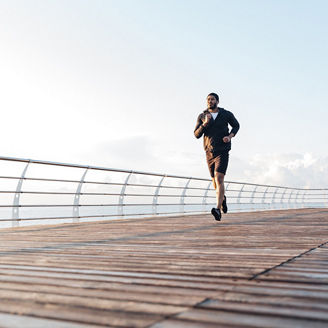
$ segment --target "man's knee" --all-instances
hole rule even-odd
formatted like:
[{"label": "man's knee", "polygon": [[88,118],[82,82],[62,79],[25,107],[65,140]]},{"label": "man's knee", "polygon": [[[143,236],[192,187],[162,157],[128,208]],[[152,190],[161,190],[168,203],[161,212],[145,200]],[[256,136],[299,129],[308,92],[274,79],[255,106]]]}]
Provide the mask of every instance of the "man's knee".
[{"label": "man's knee", "polygon": [[224,176],[225,176],[224,174],[219,172],[215,172],[215,180],[218,186],[219,185],[220,185],[224,183]]}]

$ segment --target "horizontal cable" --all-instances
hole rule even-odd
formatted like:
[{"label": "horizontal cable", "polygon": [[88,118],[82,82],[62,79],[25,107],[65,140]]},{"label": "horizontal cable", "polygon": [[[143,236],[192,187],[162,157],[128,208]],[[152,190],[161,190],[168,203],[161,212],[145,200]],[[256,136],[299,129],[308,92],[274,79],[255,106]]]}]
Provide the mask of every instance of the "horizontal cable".
[{"label": "horizontal cable", "polygon": [[179,203],[171,203],[157,204],[149,203],[137,204],[139,203],[128,204],[124,203],[126,204],[79,204],[75,205],[71,204],[45,204],[13,205],[0,205],[0,208],[37,208],[42,207],[40,208],[57,207],[113,207],[113,206],[117,207],[124,206],[122,207],[129,206],[151,206],[155,205],[160,206],[169,206],[190,205],[202,205],[202,203],[187,203],[183,204]]},{"label": "horizontal cable", "polygon": [[[150,203],[133,203],[129,204],[79,204],[75,205],[69,204],[37,204],[15,205],[0,205],[0,208],[40,208],[61,207],[117,207],[150,206],[182,206],[180,205],[189,206],[203,206],[203,203],[161,203],[156,204]],[[313,201],[311,202],[307,201],[291,202],[275,202],[271,203],[253,202],[246,202],[228,203],[231,205],[250,205],[273,204],[281,204],[296,203],[300,204],[305,203],[321,204],[322,202]]]},{"label": "horizontal cable", "polygon": [[[113,172],[130,174],[152,176],[156,176],[161,177],[170,178],[185,179],[183,180],[189,179],[197,181],[211,181],[210,179],[182,176],[165,174],[137,171],[120,169],[92,166],[76,164],[46,161],[20,158],[8,157],[0,156],[0,160],[5,161],[10,161],[26,163],[42,165],[65,167],[78,168],[83,169],[96,170],[109,172]],[[294,190],[328,190],[327,188],[307,189],[301,188],[287,187],[272,185],[257,184],[253,183],[248,183],[232,181],[226,181],[226,183],[233,184],[237,184],[247,186],[266,187],[283,189]]]},{"label": "horizontal cable", "polygon": [[194,213],[205,213],[202,211],[198,211],[194,210],[192,211],[171,212],[149,213],[133,213],[131,214],[127,213],[123,214],[109,214],[95,215],[81,216],[71,217],[73,216],[65,217],[48,217],[34,218],[36,217],[30,218],[8,219],[0,219],[0,222],[17,221],[25,221],[46,220],[51,220],[72,219],[76,219],[95,218],[116,217],[120,217],[141,216],[151,216],[166,215],[173,214]]},{"label": "horizontal cable", "polygon": [[[58,195],[82,195],[115,196],[139,196],[152,197],[156,194],[149,194],[127,193],[122,194],[120,193],[110,193],[88,192],[80,192],[82,193],[71,192],[39,191],[0,191],[0,193],[7,194],[38,194],[43,195],[41,194]],[[327,199],[328,195],[324,194],[315,194],[295,195],[285,194],[285,197],[282,199],[291,198],[320,199]],[[229,198],[252,198],[256,199],[267,198],[273,198],[271,197],[265,197],[264,193],[262,196],[239,196],[229,195]],[[161,193],[156,196],[161,197],[182,197],[178,194],[171,195],[173,194],[161,194]],[[213,197],[215,196],[194,195],[190,195],[186,194],[185,197]],[[250,193],[245,191],[240,191],[243,193]],[[325,197],[317,197],[319,196],[327,196]],[[281,197],[274,197],[275,199]]]},{"label": "horizontal cable", "polygon": [[[69,192],[55,192],[23,191],[18,191],[20,192],[12,191],[0,191],[0,193],[17,194],[37,194],[44,195],[42,194],[49,195],[79,195],[83,196],[84,195],[91,196],[89,195],[102,196],[120,196],[141,197],[139,196],[146,197],[153,197],[156,195],[154,194],[141,194],[123,193],[125,194],[117,193],[87,193],[83,192],[79,193]],[[172,197],[179,198],[182,196],[179,194],[158,194],[157,197]],[[203,198],[205,197],[202,195],[186,195],[183,197],[187,198],[189,197],[198,198]],[[205,196],[207,198],[215,198],[215,196]]]},{"label": "horizontal cable", "polygon": [[[90,184],[101,185],[105,185],[122,186],[127,185],[125,186],[140,187],[147,187],[156,188],[158,187],[162,189],[163,188],[172,189],[185,189],[185,187],[183,186],[173,186],[163,185],[159,186],[158,184],[136,184],[132,183],[116,182],[111,182],[89,181],[72,180],[62,179],[56,179],[42,178],[14,177],[4,176],[0,176],[0,179],[13,179],[20,180],[20,179],[28,181],[36,181],[53,182],[74,183]],[[206,190],[209,188],[201,187],[189,187],[186,189],[195,190]]]},{"label": "horizontal cable", "polygon": [[138,171],[121,169],[110,168],[94,166],[74,164],[57,162],[46,161],[20,158],[6,157],[0,156],[0,160],[7,161],[21,162],[33,164],[47,165],[52,166],[66,167],[86,169],[93,170],[122,173],[141,175],[152,176],[164,177],[168,178],[187,179],[191,179],[201,181],[210,181],[209,179],[192,177],[181,176],[175,175],[155,173]]}]

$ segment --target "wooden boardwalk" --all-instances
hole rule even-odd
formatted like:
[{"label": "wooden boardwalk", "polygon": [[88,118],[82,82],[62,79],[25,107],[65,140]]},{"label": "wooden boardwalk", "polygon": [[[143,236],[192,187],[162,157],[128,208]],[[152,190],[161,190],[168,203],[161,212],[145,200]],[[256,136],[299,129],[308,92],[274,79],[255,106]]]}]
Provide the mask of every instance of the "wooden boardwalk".
[{"label": "wooden boardwalk", "polygon": [[210,327],[328,327],[328,208],[247,213],[237,213],[225,215],[222,222],[215,222],[210,215],[187,216],[109,221],[51,226],[39,226],[0,230],[0,327],[46,328],[101,327],[149,327],[153,328]]}]

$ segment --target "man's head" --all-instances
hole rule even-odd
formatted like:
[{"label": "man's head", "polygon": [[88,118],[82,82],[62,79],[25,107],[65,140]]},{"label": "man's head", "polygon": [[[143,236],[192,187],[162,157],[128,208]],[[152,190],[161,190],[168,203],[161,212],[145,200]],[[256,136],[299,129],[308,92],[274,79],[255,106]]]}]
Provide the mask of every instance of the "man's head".
[{"label": "man's head", "polygon": [[207,97],[207,105],[208,109],[215,109],[219,103],[219,96],[215,93],[210,93]]}]

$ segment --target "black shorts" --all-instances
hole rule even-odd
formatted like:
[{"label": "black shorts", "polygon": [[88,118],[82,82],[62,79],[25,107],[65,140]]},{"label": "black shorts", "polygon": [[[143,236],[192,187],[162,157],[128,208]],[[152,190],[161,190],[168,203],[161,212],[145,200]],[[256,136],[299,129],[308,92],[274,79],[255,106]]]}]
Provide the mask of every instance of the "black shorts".
[{"label": "black shorts", "polygon": [[210,152],[206,152],[206,158],[211,177],[214,178],[215,174],[215,172],[223,173],[225,176],[228,165],[229,159],[229,151],[224,151],[224,152],[217,154],[213,154]]}]

